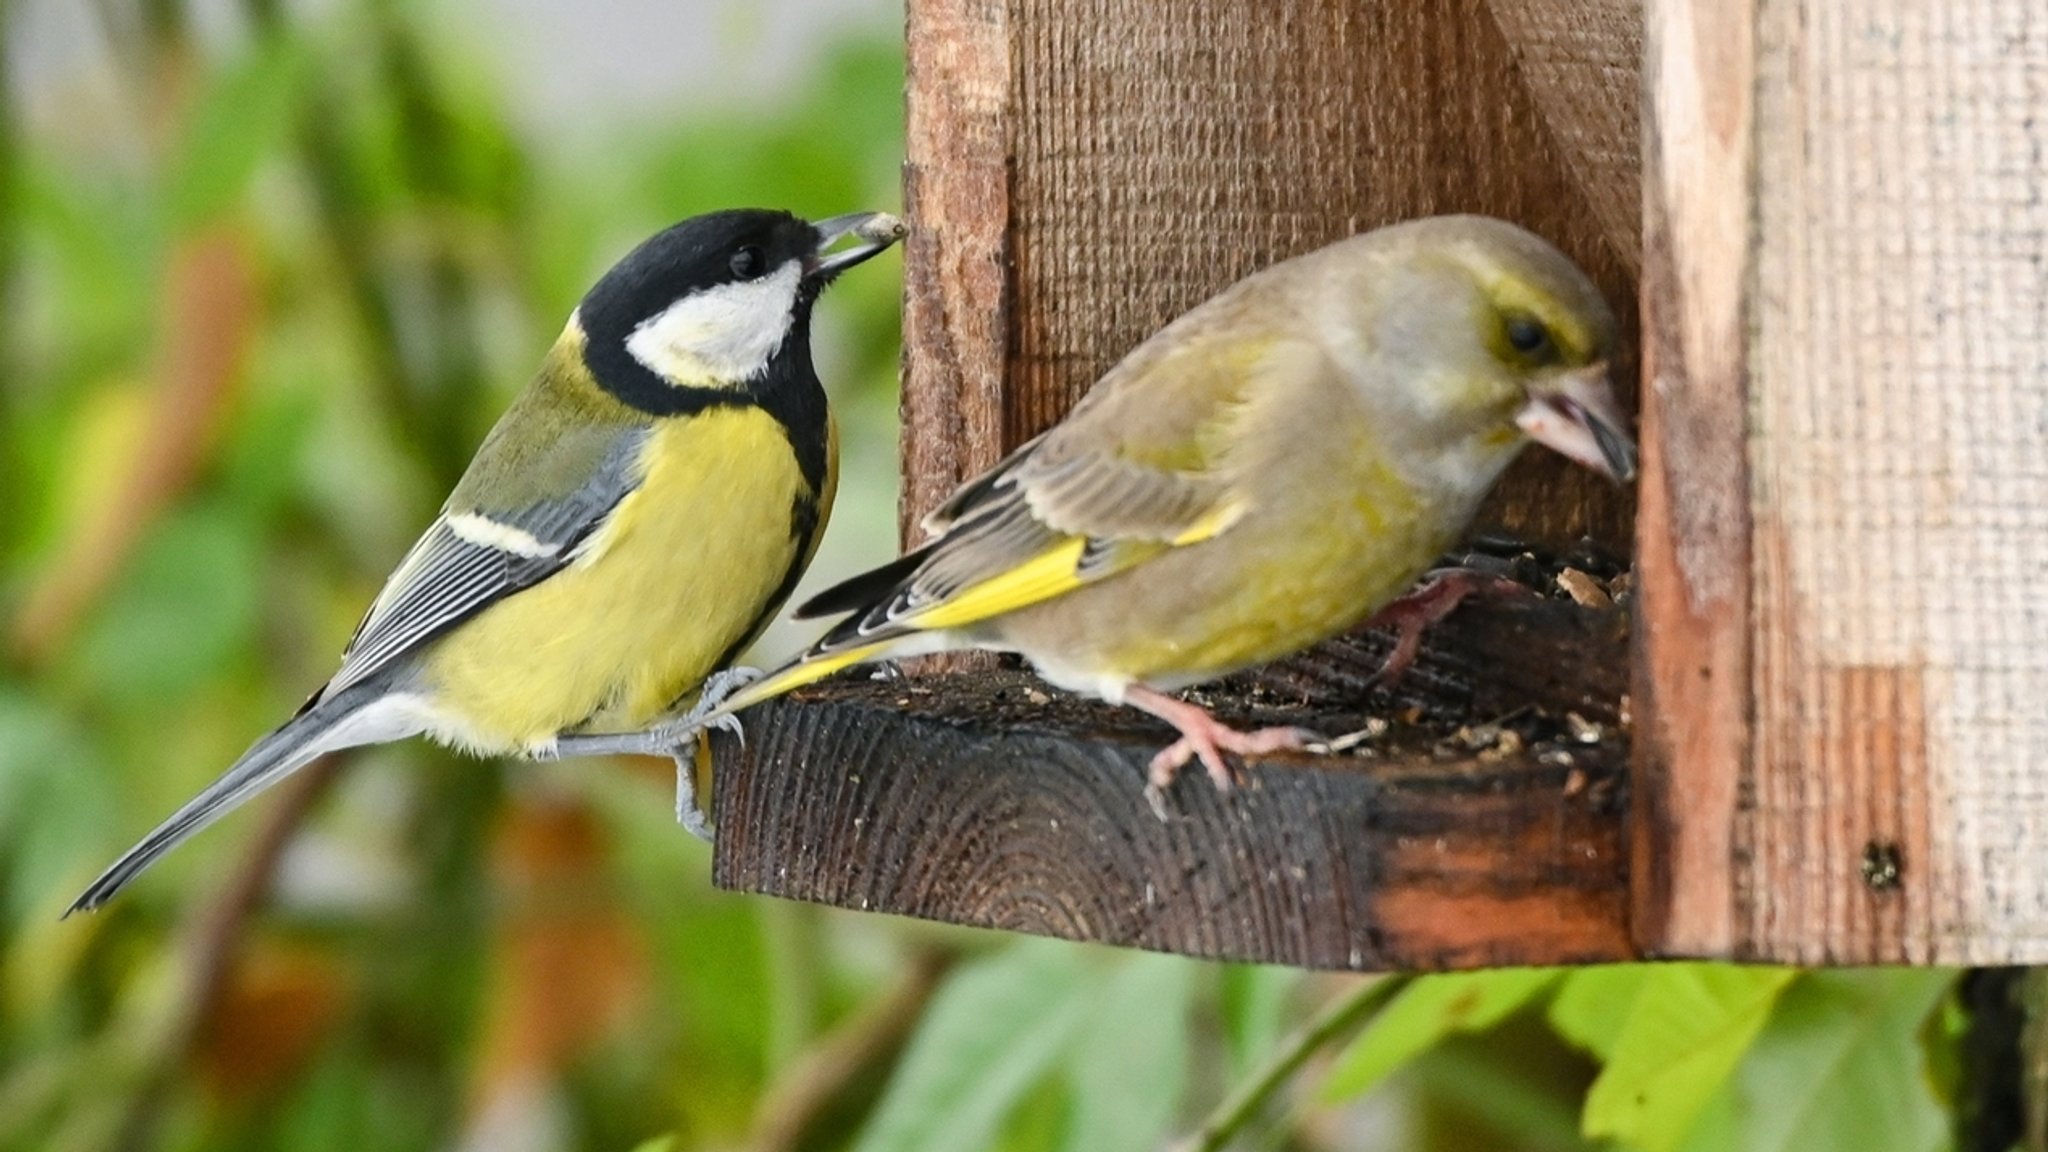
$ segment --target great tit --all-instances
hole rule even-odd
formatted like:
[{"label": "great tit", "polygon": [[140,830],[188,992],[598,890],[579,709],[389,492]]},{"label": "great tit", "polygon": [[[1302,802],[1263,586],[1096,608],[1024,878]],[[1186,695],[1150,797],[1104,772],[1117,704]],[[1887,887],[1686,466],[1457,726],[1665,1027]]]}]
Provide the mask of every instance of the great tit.
[{"label": "great tit", "polygon": [[679,725],[659,723],[746,647],[790,593],[811,558],[832,503],[836,474],[835,431],[812,363],[809,330],[815,300],[836,275],[886,248],[904,233],[896,217],[872,212],[809,222],[782,211],[732,210],[687,219],[639,245],[589,289],[530,383],[488,435],[438,516],[388,579],[347,646],[339,670],[300,710],[101,874],[71,906],[96,909],[163,854],[244,800],[327,752],[421,735],[475,754],[544,757],[603,751],[667,752],[678,757],[678,810],[700,830]]},{"label": "great tit", "polygon": [[1181,735],[1151,762],[1147,794],[1155,809],[1180,766],[1199,757],[1220,789],[1233,779],[1224,757],[1301,747],[1309,734],[1287,727],[1240,733],[1169,692],[1292,653],[1353,626],[1394,601],[1460,536],[1503,469],[1532,438],[1619,481],[1634,474],[1634,447],[1606,380],[1617,322],[1591,280],[1546,241],[1498,219],[1457,215],[1389,226],[1275,265],[1240,281],[1152,336],[1103,377],[1062,421],[959,490],[922,522],[929,542],[893,563],[837,585],[799,608],[798,616],[852,613],[812,648],[705,714],[713,720],[860,662],[968,648],[1022,653],[1051,684],[1153,713]]}]

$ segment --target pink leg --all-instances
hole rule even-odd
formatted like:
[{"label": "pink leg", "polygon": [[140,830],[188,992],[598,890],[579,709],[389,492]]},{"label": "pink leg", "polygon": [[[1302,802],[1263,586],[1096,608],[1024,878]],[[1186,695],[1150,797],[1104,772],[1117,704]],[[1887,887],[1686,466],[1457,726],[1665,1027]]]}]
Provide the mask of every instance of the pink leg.
[{"label": "pink leg", "polygon": [[1424,630],[1447,617],[1466,597],[1477,594],[1499,597],[1531,596],[1532,591],[1518,581],[1465,568],[1441,568],[1428,573],[1418,586],[1384,606],[1367,621],[1368,626],[1398,629],[1396,644],[1374,679],[1382,688],[1396,683],[1416,659]]},{"label": "pink leg", "polygon": [[1124,701],[1173,725],[1182,734],[1180,739],[1157,754],[1150,762],[1145,796],[1157,817],[1167,819],[1164,794],[1182,767],[1199,757],[1218,791],[1227,792],[1244,780],[1223,757],[1226,752],[1247,756],[1302,748],[1315,734],[1294,727],[1272,727],[1244,733],[1215,720],[1203,708],[1138,684],[1126,689]]}]

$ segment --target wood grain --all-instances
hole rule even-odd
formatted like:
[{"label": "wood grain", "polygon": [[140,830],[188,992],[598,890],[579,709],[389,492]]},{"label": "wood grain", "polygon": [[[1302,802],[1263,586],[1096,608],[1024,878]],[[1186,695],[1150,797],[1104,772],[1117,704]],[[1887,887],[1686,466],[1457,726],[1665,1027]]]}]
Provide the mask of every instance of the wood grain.
[{"label": "wood grain", "polygon": [[906,238],[902,412],[902,520],[905,545],[917,540],[917,521],[961,483],[995,463],[1006,449],[1004,439],[1011,288],[1009,272],[1010,176],[1010,24],[1004,0],[921,0],[908,6],[906,33],[906,122],[905,207],[913,226]]},{"label": "wood grain", "polygon": [[1641,120],[1643,6],[1641,0],[1496,0],[1489,7],[1569,172],[1596,216],[1615,258],[1632,274],[1639,270],[1642,243],[1642,179]]},{"label": "wood grain", "polygon": [[1639,943],[1653,952],[1725,956],[1734,943],[1737,792],[1749,752],[1749,524],[1747,414],[1749,380],[1743,355],[1749,268],[1751,41],[1747,7],[1704,0],[1652,0],[1647,9],[1645,256],[1642,300],[1644,376],[1641,499],[1636,541],[1641,646],[1636,693],[1644,720],[1636,748],[1635,921]]},{"label": "wood grain", "polygon": [[[1758,13],[1752,450],[1755,535],[1755,750],[1740,949],[1809,962],[2038,963],[2048,959],[2048,873],[2040,867],[2048,818],[2048,582],[2048,330],[2048,15],[2035,0],[1959,0],[1943,5],[1874,0],[1850,11],[1816,0],[1771,0]],[[1902,864],[1898,883],[1875,891],[1859,872],[1870,845],[1890,846]]]},{"label": "wood grain", "polygon": [[[1547,236],[1582,263],[1626,314],[1634,295],[1634,149],[1597,143],[1636,116],[1615,70],[1635,54],[1621,0],[1604,0],[1599,20],[1495,20],[1485,0],[1419,6],[1398,0],[1189,0],[1171,5],[1130,5],[1108,0],[914,0],[910,5],[911,238],[906,249],[905,519],[910,526],[958,480],[1057,420],[1104,370],[1167,321],[1253,270],[1362,230],[1419,215],[1472,210],[1514,219]],[[1484,516],[1531,539],[1556,544],[1588,532],[1617,547],[1629,537],[1630,496],[1546,454],[1529,453]],[[1593,66],[1569,63],[1582,50]]]},{"label": "wood grain", "polygon": [[1637,864],[1639,939],[1649,950],[1814,963],[2039,963],[2048,959],[2048,880],[2039,865],[2048,811],[2040,770],[2048,756],[2048,463],[2048,21],[2030,0],[1875,1],[1848,8],[1818,0],[1764,0],[1736,7],[1658,0],[1649,7],[1651,114],[1645,291],[1649,462],[1640,537],[1645,719]]},{"label": "wood grain", "polygon": [[[716,882],[724,887],[954,922],[1214,957],[1328,968],[1449,968],[1623,959],[1628,956],[1624,744],[1613,708],[1623,677],[1626,614],[1543,603],[1481,606],[1456,618],[1395,699],[1362,697],[1347,668],[1377,663],[1376,637],[1218,688],[1203,699],[1223,715],[1253,722],[1307,722],[1335,732],[1379,714],[1395,717],[1364,755],[1268,757],[1251,766],[1252,788],[1221,797],[1198,772],[1176,783],[1172,821],[1155,820],[1139,797],[1144,764],[1171,734],[1142,715],[1052,694],[1030,674],[1014,671],[836,682],[749,713],[746,745],[716,738]],[[1511,650],[1552,671],[1537,696],[1487,682]],[[1459,730],[1498,718],[1501,697],[1515,698],[1517,747]],[[1599,743],[1579,743],[1560,719],[1567,710],[1600,727]]]}]

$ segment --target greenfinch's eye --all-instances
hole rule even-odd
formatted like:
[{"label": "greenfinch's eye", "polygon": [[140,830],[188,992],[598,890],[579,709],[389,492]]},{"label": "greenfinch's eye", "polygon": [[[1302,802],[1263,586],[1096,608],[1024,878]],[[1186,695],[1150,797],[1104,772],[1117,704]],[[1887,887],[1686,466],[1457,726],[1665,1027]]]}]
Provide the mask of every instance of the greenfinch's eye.
[{"label": "greenfinch's eye", "polygon": [[730,268],[734,275],[744,280],[757,277],[766,270],[766,260],[760,248],[750,245],[742,247],[735,251],[730,260]]},{"label": "greenfinch's eye", "polygon": [[1506,324],[1506,334],[1509,344],[1518,352],[1528,356],[1539,356],[1551,347],[1551,336],[1539,321],[1527,316],[1517,316],[1509,319]]}]

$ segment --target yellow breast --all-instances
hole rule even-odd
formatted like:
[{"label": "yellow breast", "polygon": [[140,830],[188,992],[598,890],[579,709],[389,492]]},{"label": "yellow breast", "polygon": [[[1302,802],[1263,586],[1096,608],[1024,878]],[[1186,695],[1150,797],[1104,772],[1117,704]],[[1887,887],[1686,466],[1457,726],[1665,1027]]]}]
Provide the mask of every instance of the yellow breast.
[{"label": "yellow breast", "polygon": [[813,542],[792,536],[792,514],[799,501],[817,498],[820,527],[829,511],[831,484],[824,493],[809,493],[780,424],[752,407],[722,407],[667,422],[651,435],[641,458],[644,479],[566,570],[481,612],[438,646],[424,669],[436,703],[480,750],[501,751],[542,747],[565,730],[628,731],[644,728],[697,688],[724,656],[750,641],[775,606],[770,601]]}]

